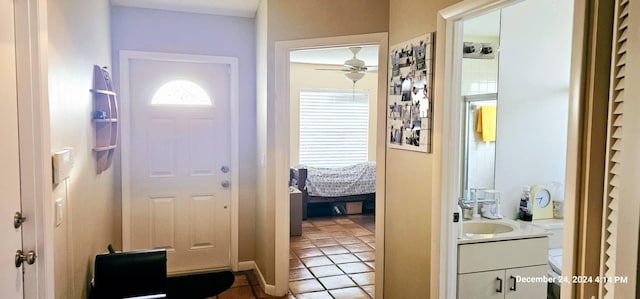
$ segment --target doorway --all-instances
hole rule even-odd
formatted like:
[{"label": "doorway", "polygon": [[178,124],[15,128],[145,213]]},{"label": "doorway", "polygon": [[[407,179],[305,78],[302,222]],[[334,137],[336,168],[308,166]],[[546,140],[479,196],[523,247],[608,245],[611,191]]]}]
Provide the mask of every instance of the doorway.
[{"label": "doorway", "polygon": [[[290,75],[290,52],[303,49],[339,47],[347,48],[353,45],[377,45],[379,50],[377,58],[379,73],[386,74],[387,48],[387,33],[350,36],[283,42],[276,42],[276,84],[278,92],[276,118],[283,121],[276,122],[276,147],[284,149],[285,155],[276,160],[276,186],[283,186],[276,188],[276,198],[289,198],[289,174],[291,163],[289,150],[291,130],[290,125],[291,112],[290,101],[291,96]],[[382,294],[382,288],[384,261],[384,206],[385,136],[386,132],[384,126],[378,126],[375,130],[376,141],[375,145],[376,149],[375,159],[376,163],[375,205],[375,236],[372,241],[375,240],[375,293]],[[289,237],[290,216],[289,201],[276,200],[276,261],[275,265],[276,283],[274,293],[285,294],[289,288],[289,273],[290,243]],[[385,93],[386,89],[384,76],[379,76],[377,88],[376,115],[377,120],[383,124],[385,119]]]},{"label": "doorway", "polygon": [[[357,45],[290,51],[290,86],[291,94],[290,163],[292,170],[292,186],[294,191],[291,202],[292,220],[290,244],[291,253],[289,291],[296,296],[342,296],[356,298],[373,297],[375,285],[375,191],[378,72],[378,45]],[[299,172],[306,170],[306,178],[303,183]]]},{"label": "doorway", "polygon": [[237,269],[238,182],[237,117],[237,58],[121,51],[121,75],[123,118],[123,250],[165,248],[168,256],[167,266],[169,275],[225,269]]},{"label": "doorway", "polygon": [[[573,21],[565,17],[573,14],[573,0],[559,3],[526,1],[477,1],[455,5],[440,12],[439,32],[443,32],[438,41],[441,60],[437,87],[444,104],[443,131],[452,133],[443,136],[442,197],[442,215],[454,215],[459,204],[462,208],[479,190],[486,189],[484,200],[499,198],[496,202],[501,202],[501,213],[485,211],[488,218],[518,219],[519,201],[524,185],[528,185],[534,190],[545,188],[551,191],[553,199],[564,199],[564,190],[572,190],[576,187],[573,157],[565,156],[568,145],[574,143],[579,133],[572,122],[578,121],[577,112],[569,109],[577,101],[569,95],[571,80],[571,38]],[[461,293],[461,286],[456,283],[462,279],[463,274],[458,274],[458,238],[466,234],[460,231],[460,225],[442,217],[441,267],[445,270],[439,276],[444,283],[440,292],[449,298]],[[499,30],[499,36],[481,36],[483,22],[479,19],[491,15],[500,18],[494,23]],[[574,218],[570,212],[553,216],[552,204],[549,200],[545,205],[551,213],[539,218]],[[495,112],[492,129],[479,125],[477,120],[488,121],[485,112]],[[525,28],[531,19],[546,19],[546,23],[532,31]],[[572,268],[571,260],[565,256],[562,266],[564,276]],[[547,294],[547,285],[541,285],[536,294]],[[573,247],[564,245],[563,252],[573,252]],[[573,239],[566,228],[563,237]],[[554,188],[558,181],[567,188]],[[493,69],[495,74],[482,74],[488,69]],[[473,216],[483,213],[479,208]],[[442,78],[453,78],[445,83]],[[537,276],[546,276],[544,270]],[[529,41],[532,47],[524,46]],[[498,292],[489,288],[492,294]],[[497,294],[506,297],[510,294]]]}]

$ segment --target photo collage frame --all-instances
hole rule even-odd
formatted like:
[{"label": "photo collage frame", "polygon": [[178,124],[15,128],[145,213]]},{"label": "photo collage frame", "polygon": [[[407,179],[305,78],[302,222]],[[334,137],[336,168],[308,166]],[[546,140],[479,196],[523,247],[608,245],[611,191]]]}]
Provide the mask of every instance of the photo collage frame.
[{"label": "photo collage frame", "polygon": [[390,47],[388,96],[387,131],[388,147],[430,153],[432,152],[432,137],[433,103],[432,98],[433,70],[434,32]]}]

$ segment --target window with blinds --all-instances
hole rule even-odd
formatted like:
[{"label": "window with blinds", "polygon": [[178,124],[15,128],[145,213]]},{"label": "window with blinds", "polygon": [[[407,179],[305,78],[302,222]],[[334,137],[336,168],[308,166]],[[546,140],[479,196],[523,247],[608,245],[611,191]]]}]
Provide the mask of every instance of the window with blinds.
[{"label": "window with blinds", "polygon": [[300,94],[300,100],[299,163],[309,166],[318,167],[339,167],[367,161],[368,155],[369,109],[369,102],[368,91],[364,90],[324,89],[301,89]]},{"label": "window with blinds", "polygon": [[[603,235],[601,266],[601,275],[613,278],[616,274],[616,248],[618,244],[618,216],[620,196],[620,179],[622,139],[622,131],[625,83],[625,74],[627,57],[628,21],[629,14],[628,9],[629,0],[617,0],[615,12],[616,17],[614,21],[612,75],[609,104],[607,155],[607,170],[604,200]],[[602,298],[615,298],[615,282],[609,281],[599,286]]]}]

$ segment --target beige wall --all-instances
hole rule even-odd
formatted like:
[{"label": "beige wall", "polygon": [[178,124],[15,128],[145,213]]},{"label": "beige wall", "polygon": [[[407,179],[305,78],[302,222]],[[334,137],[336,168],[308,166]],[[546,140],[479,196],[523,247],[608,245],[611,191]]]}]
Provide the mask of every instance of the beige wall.
[{"label": "beige wall", "polygon": [[[432,210],[432,189],[440,187],[432,184],[434,167],[433,155],[394,149],[389,149],[387,153],[386,195],[387,199],[385,225],[385,249],[384,298],[427,298],[431,291],[437,290],[437,285],[430,285],[431,254],[431,250],[440,245],[431,243],[431,215],[438,212]],[[430,1],[408,0],[390,0],[389,35],[389,44],[393,45],[436,30],[437,14],[439,10],[456,3],[456,0],[438,0]],[[442,119],[443,104],[440,99],[434,99],[434,123]],[[434,126],[434,135],[439,135],[438,126]],[[434,151],[439,150],[439,145],[434,143]]]},{"label": "beige wall", "polygon": [[[291,63],[290,66],[290,139],[290,166],[299,165],[299,94],[301,89],[308,88],[327,88],[350,89],[354,88],[353,83],[345,78],[342,73],[316,70],[319,68],[329,68],[325,65],[319,65],[299,63]],[[367,73],[364,78],[360,80],[355,84],[355,88],[361,90],[367,90],[369,94],[369,123],[368,146],[368,161],[375,161],[376,153],[376,145],[377,105],[376,105],[378,93],[377,85],[378,73]]]},{"label": "beige wall", "polygon": [[[387,0],[334,0],[330,1],[316,0],[262,0],[257,23],[258,40],[257,75],[258,80],[257,101],[257,136],[259,173],[256,203],[256,262],[268,284],[275,284],[275,221],[275,188],[274,184],[275,170],[274,166],[275,158],[275,103],[275,42],[280,41],[384,32],[388,32],[389,4]],[[266,62],[266,69],[261,68]]]},{"label": "beige wall", "polygon": [[63,224],[55,228],[54,238],[55,270],[55,298],[84,298],[87,294],[88,282],[92,276],[93,258],[97,253],[106,251],[108,243],[120,244],[120,231],[115,229],[114,173],[112,168],[99,175],[96,174],[96,163],[91,149],[94,145],[94,133],[90,116],[93,108],[93,100],[90,92],[93,82],[93,65],[111,66],[111,45],[109,27],[109,1],[60,0],[48,2],[49,34],[49,80],[51,135],[51,150],[58,151],[65,147],[74,147],[74,167],[67,182],[53,187],[53,200],[60,198],[64,199]]}]

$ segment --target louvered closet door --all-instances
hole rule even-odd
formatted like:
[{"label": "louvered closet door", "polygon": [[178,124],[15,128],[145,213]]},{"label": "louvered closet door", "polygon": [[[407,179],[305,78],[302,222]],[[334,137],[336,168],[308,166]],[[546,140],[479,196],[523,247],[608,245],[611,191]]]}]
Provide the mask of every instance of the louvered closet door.
[{"label": "louvered closet door", "polygon": [[[629,16],[630,0],[616,0],[612,56],[612,72],[609,109],[607,153],[607,170],[604,203],[604,213],[601,273],[602,277],[614,277],[620,274],[616,267],[621,261],[616,260],[619,250],[619,242],[626,242],[619,235],[620,216],[619,217],[622,198],[621,193],[623,175],[622,171],[623,127],[625,98],[625,90],[629,81],[627,81],[629,39],[631,31],[629,25]],[[600,284],[600,295],[604,298],[616,298],[616,286],[620,283],[612,281]],[[626,117],[639,117],[636,115],[629,115]]]}]

